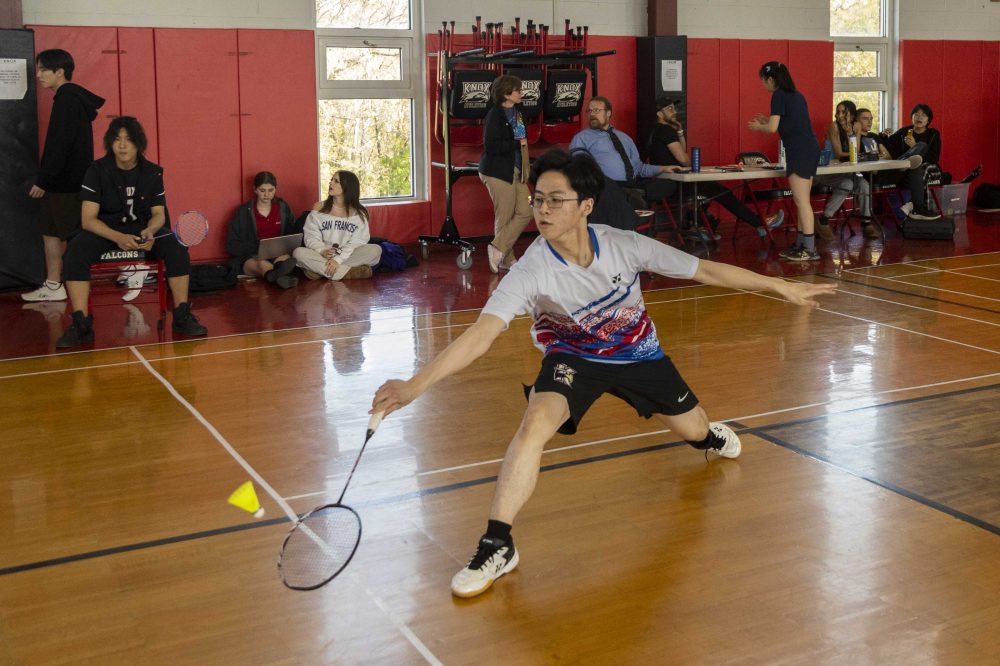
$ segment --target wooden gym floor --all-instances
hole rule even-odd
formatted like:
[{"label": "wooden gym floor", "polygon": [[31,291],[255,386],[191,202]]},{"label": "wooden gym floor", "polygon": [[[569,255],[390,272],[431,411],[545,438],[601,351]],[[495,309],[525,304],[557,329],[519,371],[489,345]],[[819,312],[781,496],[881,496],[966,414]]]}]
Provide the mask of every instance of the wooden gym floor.
[{"label": "wooden gym floor", "polygon": [[[1000,654],[1000,252],[864,267],[796,279],[839,282],[840,291],[812,313],[764,295],[701,287],[652,290],[645,295],[662,342],[714,420],[730,421],[745,445],[740,459],[710,461],[612,398],[601,398],[573,437],[558,436],[548,445],[538,489],[514,526],[522,564],[482,597],[461,601],[449,595],[449,579],[469,558],[484,527],[499,461],[524,407],[520,383],[533,381],[541,355],[530,346],[527,319],[517,319],[485,357],[385,421],[368,448],[346,498],[365,522],[361,547],[346,573],[315,593],[284,589],[276,573],[277,550],[289,526],[281,503],[298,512],[337,498],[362,441],[371,394],[387,378],[408,376],[475,320],[478,310],[424,314],[408,304],[372,310],[356,321],[284,331],[0,361],[0,390],[6,410],[0,479],[0,663],[4,663],[655,664],[997,664]],[[225,503],[230,491],[253,477],[267,514],[258,520]]]}]

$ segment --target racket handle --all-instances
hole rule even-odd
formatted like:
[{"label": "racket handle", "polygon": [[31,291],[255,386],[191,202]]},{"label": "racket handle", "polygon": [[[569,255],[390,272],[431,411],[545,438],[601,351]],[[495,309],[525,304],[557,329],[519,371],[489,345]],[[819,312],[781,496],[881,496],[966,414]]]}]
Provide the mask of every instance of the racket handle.
[{"label": "racket handle", "polygon": [[384,415],[384,411],[380,411],[373,414],[370,418],[367,430],[369,438],[376,431],[382,421]]}]

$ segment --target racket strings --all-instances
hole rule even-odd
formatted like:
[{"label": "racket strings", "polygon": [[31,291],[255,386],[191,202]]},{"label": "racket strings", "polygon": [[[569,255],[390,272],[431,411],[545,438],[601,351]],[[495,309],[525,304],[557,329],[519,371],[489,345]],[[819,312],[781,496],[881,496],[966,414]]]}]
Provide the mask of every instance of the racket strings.
[{"label": "racket strings", "polygon": [[341,506],[322,507],[304,518],[289,535],[284,546],[279,563],[283,580],[290,588],[307,589],[323,584],[341,571],[352,558],[360,539],[361,527],[360,519],[351,509]]},{"label": "racket strings", "polygon": [[189,247],[198,244],[207,236],[208,230],[208,223],[206,218],[199,213],[193,211],[189,211],[184,213],[178,218],[174,232],[178,240],[184,245]]}]

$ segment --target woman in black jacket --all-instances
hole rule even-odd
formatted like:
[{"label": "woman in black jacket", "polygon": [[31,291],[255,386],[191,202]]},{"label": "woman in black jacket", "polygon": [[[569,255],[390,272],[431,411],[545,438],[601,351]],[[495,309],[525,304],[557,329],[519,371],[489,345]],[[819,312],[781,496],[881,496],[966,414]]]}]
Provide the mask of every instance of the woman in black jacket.
[{"label": "woman in black jacket", "polygon": [[494,273],[508,269],[515,261],[512,247],[533,217],[530,205],[530,193],[526,184],[530,169],[524,120],[517,106],[521,99],[521,81],[517,76],[503,75],[494,80],[491,86],[491,95],[494,105],[486,115],[484,129],[484,150],[480,159],[479,174],[491,197],[495,212],[495,236],[487,249],[490,269]]},{"label": "woman in black jacket", "polygon": [[235,270],[246,275],[263,276],[266,280],[283,288],[294,287],[298,281],[291,273],[296,265],[289,255],[284,255],[271,260],[257,256],[260,240],[287,235],[295,233],[295,220],[287,203],[276,196],[277,180],[272,172],[263,171],[256,174],[254,181],[254,197],[238,207],[229,223],[226,245],[227,252],[233,257],[231,263]]}]

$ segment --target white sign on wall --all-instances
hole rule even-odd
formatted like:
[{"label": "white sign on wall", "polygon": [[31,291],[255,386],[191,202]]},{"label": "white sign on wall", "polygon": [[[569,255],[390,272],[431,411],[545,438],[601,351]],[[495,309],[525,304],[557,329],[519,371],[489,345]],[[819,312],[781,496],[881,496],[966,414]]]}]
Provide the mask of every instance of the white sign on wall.
[{"label": "white sign on wall", "polygon": [[666,92],[682,92],[682,72],[683,62],[680,60],[661,60],[661,87]]},{"label": "white sign on wall", "polygon": [[27,90],[27,61],[24,59],[0,58],[0,99],[9,100],[16,100],[23,99]]}]

